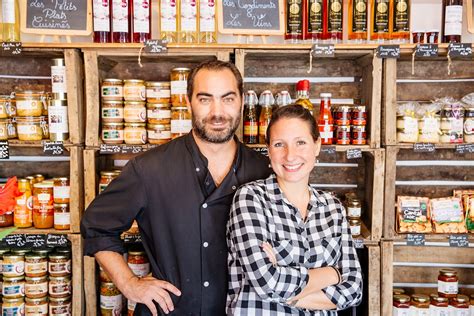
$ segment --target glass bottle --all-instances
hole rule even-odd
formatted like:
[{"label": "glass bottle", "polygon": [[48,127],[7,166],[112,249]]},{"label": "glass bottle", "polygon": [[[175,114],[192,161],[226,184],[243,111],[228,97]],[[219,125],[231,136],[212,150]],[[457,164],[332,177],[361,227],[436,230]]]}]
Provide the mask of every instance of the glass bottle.
[{"label": "glass bottle", "polygon": [[343,31],[343,0],[328,0],[328,17],[327,21],[328,25],[327,29],[328,35],[329,40],[334,43],[342,41]]},{"label": "glass bottle", "polygon": [[249,90],[244,96],[244,101],[243,132],[243,142],[247,144],[258,144],[258,122],[259,120],[257,114],[257,110],[258,98],[256,94],[253,90]]},{"label": "glass bottle", "polygon": [[181,0],[179,8],[180,13],[179,16],[178,30],[180,43],[197,43],[197,0]]},{"label": "glass bottle", "polygon": [[349,6],[348,31],[348,39],[359,43],[367,40],[367,33],[368,11],[368,0],[349,0]]},{"label": "glass bottle", "polygon": [[132,14],[133,18],[132,31],[132,41],[135,43],[142,43],[151,38],[151,20],[152,0],[133,0],[132,4]]},{"label": "glass bottle", "polygon": [[325,34],[327,31],[325,32],[327,17],[327,1],[323,0],[308,0],[307,4],[306,13],[306,30],[304,38],[313,42],[317,42],[326,38]]},{"label": "glass bottle", "polygon": [[160,0],[160,11],[159,9],[160,15],[160,39],[165,40],[169,43],[177,43],[177,0]]},{"label": "glass bottle", "polygon": [[276,107],[280,107],[285,106],[291,104],[292,100],[290,95],[288,91],[284,90],[277,94],[276,103],[275,102]]},{"label": "glass bottle", "polygon": [[331,112],[331,93],[320,93],[321,100],[318,124],[320,136],[322,141],[321,144],[326,145],[333,144],[334,135],[334,131],[333,118]]},{"label": "glass bottle", "polygon": [[270,90],[264,90],[260,96],[259,101],[259,105],[261,106],[261,110],[259,118],[259,144],[265,144],[266,134],[267,128],[272,116],[272,107],[274,103],[274,98]]},{"label": "glass bottle", "polygon": [[304,32],[306,15],[304,14],[306,6],[306,0],[286,0],[286,23],[285,40],[290,42],[295,43],[302,41]]},{"label": "glass bottle", "polygon": [[295,104],[298,104],[302,106],[311,112],[312,116],[314,113],[313,105],[310,100],[309,97],[310,84],[308,80],[302,80],[297,82],[296,87],[296,99]]},{"label": "glass bottle", "polygon": [[8,42],[20,42],[20,21],[19,4],[19,0],[2,0],[2,8],[3,30],[3,41]]},{"label": "glass bottle", "polygon": [[390,29],[391,39],[397,42],[409,42],[410,34],[410,20],[409,22],[410,14],[410,8],[411,4],[410,0],[394,0],[392,5],[391,12],[392,10],[391,17],[392,15]]},{"label": "glass bottle", "polygon": [[30,183],[27,179],[18,179],[18,188],[19,192],[23,193],[21,196],[16,198],[16,204],[14,212],[14,226],[21,228],[27,228],[32,226],[32,208],[33,210],[32,201],[32,189]]},{"label": "glass bottle", "polygon": [[215,0],[201,0],[199,4],[199,39],[200,43],[217,43],[217,34],[216,11],[216,5]]},{"label": "glass bottle", "polygon": [[115,43],[130,43],[130,15],[131,7],[129,1],[131,0],[112,0],[112,41]]},{"label": "glass bottle", "polygon": [[110,18],[111,0],[93,0],[93,39],[95,43],[111,43],[111,25]]},{"label": "glass bottle", "polygon": [[389,39],[389,0],[371,0],[371,12],[372,17],[371,22],[371,37],[370,35],[371,40],[378,42],[383,42]]},{"label": "glass bottle", "polygon": [[443,35],[443,43],[457,43],[461,42],[462,26],[463,4],[463,0],[443,0],[443,13],[442,17]]}]

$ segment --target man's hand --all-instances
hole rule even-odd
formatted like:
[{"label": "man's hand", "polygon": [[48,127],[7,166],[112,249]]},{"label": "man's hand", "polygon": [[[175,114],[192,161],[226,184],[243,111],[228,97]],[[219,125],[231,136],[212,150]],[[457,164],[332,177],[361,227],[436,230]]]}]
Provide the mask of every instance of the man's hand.
[{"label": "man's hand", "polygon": [[273,247],[267,242],[263,242],[261,246],[264,252],[265,252],[273,266],[276,266],[277,262],[276,256],[274,252]]},{"label": "man's hand", "polygon": [[159,305],[166,314],[174,310],[174,307],[170,295],[172,293],[177,296],[181,296],[181,292],[175,286],[168,282],[156,279],[150,276],[139,278],[134,276],[127,283],[124,289],[123,293],[127,298],[139,303],[145,304],[154,316],[158,315],[158,312],[154,303],[154,301],[159,304]]}]

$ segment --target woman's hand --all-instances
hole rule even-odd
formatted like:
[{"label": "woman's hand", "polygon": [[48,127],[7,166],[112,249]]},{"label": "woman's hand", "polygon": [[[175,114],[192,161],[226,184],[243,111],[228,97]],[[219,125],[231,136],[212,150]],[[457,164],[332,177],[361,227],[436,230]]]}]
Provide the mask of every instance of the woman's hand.
[{"label": "woman's hand", "polygon": [[263,242],[261,246],[264,252],[265,252],[273,266],[276,266],[277,262],[277,259],[272,246],[267,242]]}]

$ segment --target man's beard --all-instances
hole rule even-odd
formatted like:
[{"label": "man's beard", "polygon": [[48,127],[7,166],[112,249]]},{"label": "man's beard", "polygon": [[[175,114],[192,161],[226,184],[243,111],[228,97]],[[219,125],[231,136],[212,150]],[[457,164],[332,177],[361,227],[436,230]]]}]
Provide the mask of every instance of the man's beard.
[{"label": "man's beard", "polygon": [[[215,116],[207,117],[202,120],[198,120],[193,114],[192,118],[192,125],[194,130],[198,137],[205,141],[218,144],[227,142],[232,139],[238,127],[241,117],[240,113],[237,118],[233,119],[230,117],[219,116]],[[218,122],[225,122],[230,123],[223,130],[217,131],[213,131],[206,128],[206,123],[215,123]]]}]

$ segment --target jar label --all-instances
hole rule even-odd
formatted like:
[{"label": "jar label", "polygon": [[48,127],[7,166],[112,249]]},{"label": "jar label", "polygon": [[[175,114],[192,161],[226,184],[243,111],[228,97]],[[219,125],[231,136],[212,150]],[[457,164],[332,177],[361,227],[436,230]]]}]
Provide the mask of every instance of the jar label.
[{"label": "jar label", "polygon": [[132,271],[136,276],[143,277],[149,274],[150,272],[150,264],[148,263],[142,264],[138,264],[128,263],[128,265]]},{"label": "jar label", "polygon": [[176,14],[177,16],[176,10],[177,10],[176,6],[176,2],[171,0],[162,0],[161,3],[161,9],[160,26],[161,32],[175,32],[177,31]]},{"label": "jar label", "polygon": [[171,139],[171,131],[169,130],[148,130],[148,137],[149,139],[160,140],[167,140]]},{"label": "jar label", "polygon": [[63,316],[70,315],[72,311],[71,304],[72,303],[65,303],[61,305],[52,305],[50,302],[49,307],[49,315],[59,316],[65,315]]},{"label": "jar label", "polygon": [[128,24],[128,19],[129,21],[128,12],[128,1],[118,0],[113,0],[112,7],[112,18],[113,24],[112,29],[114,33],[119,32],[129,33]]},{"label": "jar label", "polygon": [[255,122],[256,123],[246,122],[244,124],[244,132],[243,130],[244,136],[257,136],[258,134],[258,124]]},{"label": "jar label", "polygon": [[70,197],[70,186],[54,186],[53,191],[53,195],[55,199],[69,199]]},{"label": "jar label", "polygon": [[192,0],[182,0],[181,5],[181,31],[186,32],[196,32],[197,30],[197,8],[196,1]]},{"label": "jar label", "polygon": [[124,137],[125,143],[130,144],[135,144],[139,143],[146,144],[147,139],[146,134],[146,130],[144,129],[142,130],[135,130],[127,131],[127,129],[124,133]]},{"label": "jar label", "polygon": [[456,35],[461,35],[462,33],[462,5],[449,5],[445,7],[445,30],[444,34],[445,36]]},{"label": "jar label", "polygon": [[60,296],[65,295],[72,294],[71,283],[72,282],[68,281],[65,283],[52,283],[50,280],[49,287],[49,294],[52,296]]},{"label": "jar label", "polygon": [[361,233],[361,226],[359,225],[350,225],[350,227],[351,235],[356,236],[360,235]]},{"label": "jar label", "polygon": [[8,307],[4,305],[2,307],[2,316],[11,316],[24,315],[25,311],[25,305],[26,304],[22,303],[18,306],[14,306]]},{"label": "jar label", "polygon": [[178,80],[176,81],[171,81],[171,95],[186,95],[187,93],[187,81],[182,80]]},{"label": "jar label", "polygon": [[102,119],[113,118],[123,119],[124,114],[123,112],[123,108],[107,108],[103,107],[102,110],[101,117]]},{"label": "jar label", "polygon": [[135,108],[125,107],[124,110],[124,114],[125,122],[146,122],[146,108],[144,107]]},{"label": "jar label", "polygon": [[192,127],[192,121],[190,120],[171,120],[171,134],[176,134],[187,133],[191,131]]},{"label": "jar label", "polygon": [[70,225],[70,213],[63,213],[55,212],[54,215],[54,225],[64,226],[66,225]]},{"label": "jar label", "polygon": [[3,0],[2,7],[2,9],[3,23],[14,24],[20,21],[16,21],[15,16],[15,10],[16,12],[15,5],[15,0]]},{"label": "jar label", "polygon": [[5,141],[8,137],[8,133],[7,129],[5,125],[1,125],[3,126],[0,126],[0,139],[5,139]]},{"label": "jar label", "polygon": [[449,307],[442,307],[430,305],[430,316],[450,316],[450,314]]},{"label": "jar label", "polygon": [[216,6],[214,2],[215,1],[200,1],[200,32],[215,32],[215,12]]},{"label": "jar label", "polygon": [[101,95],[103,98],[112,97],[122,98],[123,96],[123,87],[121,86],[102,86],[101,91]]},{"label": "jar label", "polygon": [[403,127],[404,133],[418,133],[418,120],[412,117],[405,116],[403,119]]},{"label": "jar label", "polygon": [[107,184],[99,184],[99,193],[100,193],[105,190],[105,188],[109,185]]},{"label": "jar label", "polygon": [[146,90],[144,85],[131,85],[127,86],[128,85],[124,86],[124,99],[130,101],[145,101],[146,99]]},{"label": "jar label", "polygon": [[47,315],[48,313],[48,303],[46,302],[39,305],[26,305],[25,307],[26,315]]},{"label": "jar label", "polygon": [[23,296],[25,294],[24,283],[11,285],[5,285],[8,283],[4,282],[6,283],[3,283],[2,291],[2,295],[5,296],[14,296],[18,295],[18,294]]},{"label": "jar label", "polygon": [[409,316],[411,315],[410,310],[409,308],[401,308],[393,307],[392,312],[392,316]]},{"label": "jar label", "polygon": [[49,262],[48,266],[48,270],[50,274],[54,274],[55,275],[65,273],[71,273],[71,260],[66,261],[68,262],[53,263],[55,262]]},{"label": "jar label", "polygon": [[94,19],[93,23],[94,31],[97,32],[110,32],[110,19],[109,2],[107,1],[93,1],[93,13]]},{"label": "jar label", "polygon": [[128,305],[127,303],[128,311],[132,311],[133,312],[135,310],[136,306],[137,303],[135,301],[128,299]]},{"label": "jar label", "polygon": [[470,118],[466,118],[465,122],[464,123],[464,133],[470,135],[474,134],[474,119]]},{"label": "jar label", "polygon": [[19,276],[23,275],[25,266],[24,263],[24,261],[21,261],[13,263],[5,263],[5,260],[3,263],[3,272],[4,276]]},{"label": "jar label", "polygon": [[39,106],[43,107],[40,104],[41,100],[17,100],[16,102],[17,110],[34,110]]},{"label": "jar label", "polygon": [[66,106],[52,106],[48,107],[48,114],[49,132],[52,133],[67,133],[69,132],[68,123],[68,111]]},{"label": "jar label", "polygon": [[25,274],[27,275],[31,274],[46,273],[48,268],[47,266],[47,262],[45,261],[46,262],[29,263],[25,263]]},{"label": "jar label", "polygon": [[120,294],[118,295],[112,296],[108,296],[100,295],[100,305],[102,309],[113,310],[113,315],[119,315],[121,314],[122,306],[122,295]]},{"label": "jar label", "polygon": [[169,99],[171,95],[171,91],[168,89],[163,89],[155,87],[156,88],[147,88],[146,93],[146,97],[152,99]]},{"label": "jar label", "polygon": [[51,194],[43,193],[41,193],[37,195],[38,202],[42,204],[49,204],[52,199]]},{"label": "jar label", "polygon": [[25,125],[21,124],[23,125],[17,125],[17,128],[18,134],[29,135],[35,135],[39,132],[42,133],[40,127],[37,128],[37,126],[33,124],[29,125]]},{"label": "jar label", "polygon": [[151,109],[147,110],[147,115],[148,119],[170,119],[171,117],[171,110],[155,109]]},{"label": "jar label", "polygon": [[42,282],[44,283],[32,284],[25,284],[25,292],[26,296],[38,295],[47,294],[48,292],[48,285],[47,281]]},{"label": "jar label", "polygon": [[458,292],[458,282],[447,282],[438,280],[438,291],[439,293],[448,294],[457,294]]},{"label": "jar label", "polygon": [[423,128],[421,130],[422,133],[425,134],[438,133],[440,128],[440,120],[435,118],[426,117],[422,120],[423,124]]},{"label": "jar label", "polygon": [[361,208],[359,207],[348,207],[347,209],[348,217],[360,217],[361,215]]},{"label": "jar label", "polygon": [[66,69],[66,67],[65,66],[51,66],[52,93],[67,93]]},{"label": "jar label", "polygon": [[123,131],[121,130],[102,130],[102,140],[106,141],[107,140],[112,140],[123,141]]},{"label": "jar label", "polygon": [[133,10],[134,14],[133,21],[133,33],[150,33],[150,9],[151,1],[147,0],[133,0]]}]

